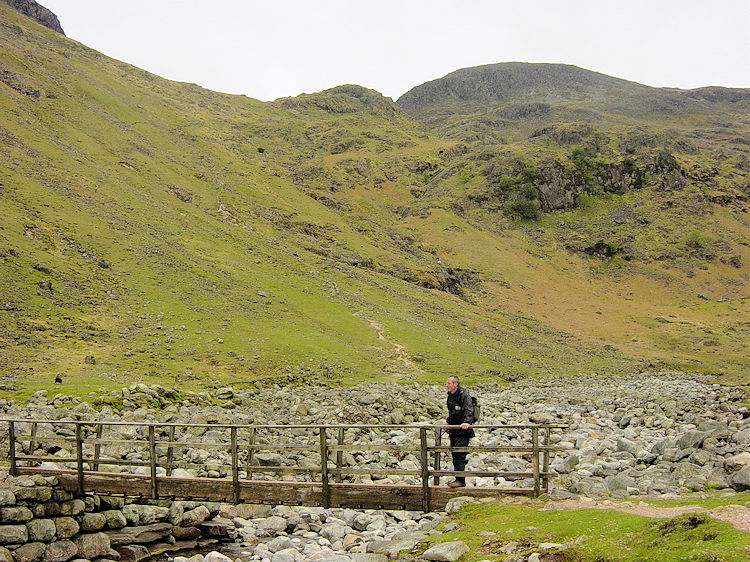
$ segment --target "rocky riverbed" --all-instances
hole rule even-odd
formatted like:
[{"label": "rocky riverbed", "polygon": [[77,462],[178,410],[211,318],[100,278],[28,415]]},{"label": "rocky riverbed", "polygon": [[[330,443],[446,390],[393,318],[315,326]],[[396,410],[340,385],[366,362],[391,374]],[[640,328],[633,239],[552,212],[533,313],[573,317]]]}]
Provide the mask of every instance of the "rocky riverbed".
[{"label": "rocky riverbed", "polygon": [[[550,495],[559,499],[582,496],[620,498],[680,494],[711,489],[725,490],[727,494],[750,489],[750,416],[739,390],[714,384],[691,374],[661,371],[626,377],[591,375],[526,379],[503,385],[472,386],[471,390],[479,399],[483,409],[482,425],[510,425],[544,423],[565,425],[552,434],[552,444],[561,449],[552,457]],[[26,405],[0,400],[2,416],[29,419],[148,422],[207,424],[175,438],[205,443],[206,447],[186,447],[181,456],[194,464],[175,475],[225,477],[229,466],[228,432],[210,425],[233,424],[439,424],[444,416],[444,390],[437,386],[370,384],[351,388],[317,387],[225,389],[199,394],[142,385],[92,398],[93,405],[75,398],[38,392]],[[222,515],[237,528],[239,543],[223,554],[196,555],[188,560],[264,559],[274,562],[296,562],[300,560],[378,561],[410,547],[435,529],[443,514],[401,511],[333,509],[302,507],[226,506]],[[414,469],[419,459],[409,453],[346,453],[344,466]],[[529,471],[530,459],[521,454],[470,453],[468,470]],[[527,444],[530,436],[522,430],[478,429],[474,443],[485,445]],[[44,437],[70,436],[71,427],[64,424],[38,425],[35,454],[71,455]],[[294,452],[258,453],[256,460],[269,466],[316,466],[315,453]],[[347,433],[347,439],[361,438],[382,444],[403,445],[414,441],[412,430],[393,428],[379,434]],[[102,465],[108,458],[145,460],[144,447],[121,444],[103,450]],[[470,486],[529,487],[529,481],[497,478],[468,478]],[[145,438],[144,426],[115,427],[114,439]],[[414,476],[357,475],[357,481],[417,481]],[[281,442],[300,442],[302,429],[280,429],[274,438]],[[452,554],[437,553],[435,559],[450,559],[463,549],[460,544]],[[142,470],[111,465],[109,470]],[[274,476],[253,473],[253,478],[270,478]],[[458,509],[460,502],[449,505],[448,510]],[[18,429],[28,433],[30,425]]]},{"label": "rocky riverbed", "polygon": [[[558,476],[552,480],[551,493],[563,497],[567,494],[620,497],[717,489],[750,490],[750,412],[741,404],[740,390],[707,383],[699,377],[685,373],[661,371],[626,377],[595,375],[525,379],[507,384],[471,387],[484,409],[482,423],[503,425],[549,423],[568,425],[552,433],[552,444],[562,449],[552,457],[551,468]],[[142,385],[92,398],[94,406],[77,398],[38,392],[24,405],[0,399],[0,413],[7,417],[65,420],[154,422],[202,424],[440,424],[444,415],[444,392],[442,387],[377,383],[347,388],[315,387],[276,387],[241,390],[223,388],[211,393],[198,394]],[[177,475],[226,477],[229,465],[229,430],[196,428],[176,439],[205,442],[207,447],[186,448],[181,456],[195,465]],[[416,469],[418,462],[416,453],[345,453],[343,466]],[[467,470],[530,471],[530,458],[500,453],[470,453]],[[320,463],[316,452],[258,453],[256,461],[271,466],[314,466]],[[529,435],[520,430],[478,430],[474,445],[528,445]],[[71,433],[72,426],[46,424],[37,427],[37,452],[67,456],[71,452],[44,438]],[[414,444],[415,433],[394,429],[381,434],[348,431],[346,438],[391,445]],[[122,444],[103,450],[103,458],[146,460],[144,447]],[[470,486],[529,487],[529,481],[497,478],[469,478]],[[145,427],[116,427],[114,439],[145,438]],[[303,431],[290,429],[272,437],[280,442],[296,443],[304,438]],[[368,482],[386,477],[364,475],[354,480]],[[274,477],[254,473],[253,478]],[[416,477],[403,480],[416,483]]]}]

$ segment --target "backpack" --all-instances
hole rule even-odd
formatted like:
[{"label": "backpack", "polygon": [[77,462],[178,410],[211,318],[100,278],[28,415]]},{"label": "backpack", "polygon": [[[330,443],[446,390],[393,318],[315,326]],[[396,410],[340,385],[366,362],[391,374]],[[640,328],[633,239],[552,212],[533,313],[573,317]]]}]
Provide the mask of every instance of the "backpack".
[{"label": "backpack", "polygon": [[476,397],[472,395],[470,395],[472,401],[473,409],[473,422],[471,422],[475,424],[480,421],[481,415],[481,408]]}]

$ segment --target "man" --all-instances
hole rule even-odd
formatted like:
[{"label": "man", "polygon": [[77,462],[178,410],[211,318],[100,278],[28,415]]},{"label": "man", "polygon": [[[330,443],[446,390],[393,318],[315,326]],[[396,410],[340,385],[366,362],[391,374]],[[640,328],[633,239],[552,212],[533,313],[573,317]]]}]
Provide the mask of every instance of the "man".
[{"label": "man", "polygon": [[[449,425],[460,425],[460,428],[447,429],[451,447],[467,447],[470,439],[474,436],[474,431],[469,427],[473,420],[473,402],[469,392],[460,386],[458,376],[449,376],[446,381],[448,417],[445,422]],[[467,452],[452,452],[453,467],[454,471],[465,471]],[[447,485],[455,488],[466,486],[465,477],[457,477]]]}]

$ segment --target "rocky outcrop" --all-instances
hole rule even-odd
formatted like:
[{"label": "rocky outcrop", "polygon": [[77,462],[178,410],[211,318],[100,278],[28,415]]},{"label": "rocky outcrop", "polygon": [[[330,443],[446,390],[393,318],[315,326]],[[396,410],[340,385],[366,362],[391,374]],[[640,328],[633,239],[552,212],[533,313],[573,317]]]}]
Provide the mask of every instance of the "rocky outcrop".
[{"label": "rocky outcrop", "polygon": [[42,25],[51,29],[64,35],[64,32],[56,15],[47,8],[39,4],[33,0],[2,0],[23,14],[33,19]]}]

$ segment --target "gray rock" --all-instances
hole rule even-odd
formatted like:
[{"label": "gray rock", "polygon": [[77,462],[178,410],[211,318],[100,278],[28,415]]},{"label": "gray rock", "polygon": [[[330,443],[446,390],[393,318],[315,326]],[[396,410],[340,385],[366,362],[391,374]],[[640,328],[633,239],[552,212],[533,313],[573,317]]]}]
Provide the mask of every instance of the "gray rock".
[{"label": "gray rock", "polygon": [[11,489],[4,487],[0,487],[0,507],[11,506],[16,505],[16,499],[14,494]]},{"label": "gray rock", "polygon": [[31,520],[34,516],[31,510],[24,506],[9,506],[0,508],[0,523],[6,524],[11,523],[24,523]]},{"label": "gray rock", "polygon": [[125,503],[125,499],[121,497],[114,496],[100,495],[100,507],[103,511],[110,510],[120,510],[124,507]]},{"label": "gray rock", "polygon": [[216,551],[209,552],[204,558],[205,562],[234,562],[232,559]]},{"label": "gray rock", "polygon": [[118,529],[127,526],[127,520],[121,511],[116,509],[102,511],[101,513],[105,518],[105,527],[108,529]]},{"label": "gray rock", "polygon": [[464,554],[470,551],[468,546],[462,541],[454,541],[450,542],[437,544],[425,551],[422,556],[424,559],[438,561],[453,562],[459,559]]},{"label": "gray rock", "polygon": [[[142,545],[125,545],[117,547],[116,551],[122,562],[138,562],[147,559],[151,557],[151,553],[148,548]],[[202,555],[200,560],[203,560]]]},{"label": "gray rock", "polygon": [[630,487],[635,487],[635,480],[628,476],[621,474],[617,474],[615,475],[606,477],[604,481],[610,492],[621,492],[626,491]]},{"label": "gray rock", "polygon": [[684,433],[678,440],[676,444],[677,448],[682,450],[687,449],[694,449],[701,446],[705,438],[709,436],[711,432],[704,432],[695,430],[691,430]]},{"label": "gray rock", "polygon": [[367,553],[379,553],[384,554],[390,558],[397,558],[399,552],[413,549],[421,539],[425,537],[423,533],[415,533],[412,535],[403,535],[398,538],[379,540],[375,540],[367,543],[366,547]]},{"label": "gray rock", "polygon": [[229,509],[230,516],[235,517],[240,517],[244,519],[253,519],[269,517],[271,514],[272,506],[259,504],[238,504],[230,507]]},{"label": "gray rock", "polygon": [[279,466],[283,465],[284,461],[282,456],[276,453],[259,453],[254,456],[259,465],[270,466]]},{"label": "gray rock", "polygon": [[283,550],[279,551],[273,554],[271,558],[271,562],[296,562],[301,560],[301,556],[297,550],[293,548]]},{"label": "gray rock", "polygon": [[748,465],[731,475],[729,482],[730,486],[736,491],[746,491],[750,490],[750,465]]},{"label": "gray rock", "polygon": [[98,557],[104,557],[109,553],[110,547],[110,541],[108,536],[102,532],[96,533],[78,535],[71,541],[75,543],[78,550],[78,556],[87,560],[91,560]]},{"label": "gray rock", "polygon": [[196,527],[186,527],[176,526],[172,528],[172,535],[178,540],[191,540],[200,538],[201,534],[200,529]]},{"label": "gray rock", "polygon": [[78,550],[76,544],[70,540],[58,540],[47,545],[43,557],[44,562],[64,562],[72,558],[78,554]]},{"label": "gray rock", "polygon": [[45,552],[45,544],[41,542],[29,542],[19,547],[13,552],[13,556],[16,562],[36,562],[43,559]]},{"label": "gray rock", "polygon": [[750,466],[750,452],[745,451],[745,452],[740,453],[729,457],[724,460],[724,465],[728,471],[732,472],[740,470],[746,466]]},{"label": "gray rock", "polygon": [[280,536],[275,538],[267,543],[268,550],[273,553],[287,549],[292,548],[296,548],[290,537],[284,536]]},{"label": "gray rock", "polygon": [[101,530],[105,527],[107,520],[105,515],[101,513],[86,513],[81,517],[80,524],[80,530],[83,532],[93,532]]},{"label": "gray rock", "polygon": [[0,546],[0,562],[15,562],[11,553],[7,548]]},{"label": "gray rock", "polygon": [[455,513],[459,511],[468,504],[478,502],[475,498],[468,496],[461,496],[450,499],[446,504],[445,512],[449,514]]},{"label": "gray rock", "polygon": [[169,509],[165,507],[157,506],[133,504],[128,504],[123,507],[122,512],[129,524],[136,526],[141,525],[148,525],[160,521],[164,521],[169,515]]},{"label": "gray rock", "polygon": [[332,543],[333,543],[344,538],[351,528],[341,524],[335,523],[325,523],[322,527],[319,534],[327,539]]},{"label": "gray rock", "polygon": [[65,516],[68,515],[73,515],[71,516],[79,515],[84,512],[85,508],[85,504],[82,500],[78,499],[74,499],[60,504],[60,514]]},{"label": "gray rock", "polygon": [[29,541],[52,542],[56,536],[56,526],[54,521],[50,519],[35,519],[27,523]]},{"label": "gray rock", "polygon": [[52,499],[52,488],[49,486],[31,486],[29,487],[17,485],[10,487],[15,497],[16,501],[23,501],[46,502]]},{"label": "gray rock", "polygon": [[578,465],[579,461],[579,454],[575,452],[570,453],[562,460],[554,462],[552,466],[556,472],[563,474],[568,474]]},{"label": "gray rock", "polygon": [[271,516],[271,517],[255,520],[253,522],[259,530],[265,531],[271,533],[282,533],[286,530],[287,522],[285,518],[276,516]]},{"label": "gray rock", "polygon": [[155,542],[166,539],[170,534],[172,529],[172,525],[165,522],[142,526],[126,527],[119,529],[106,531],[103,533],[114,547],[132,544],[145,544]]},{"label": "gray rock", "polygon": [[58,539],[68,539],[79,533],[80,527],[77,521],[71,517],[60,517],[55,519],[56,535]]},{"label": "gray rock", "polygon": [[191,527],[198,526],[208,519],[210,515],[210,511],[205,506],[201,505],[192,510],[184,512],[180,525],[180,526]]},{"label": "gray rock", "polygon": [[385,554],[369,553],[349,553],[349,556],[352,562],[388,562],[388,558]]}]

